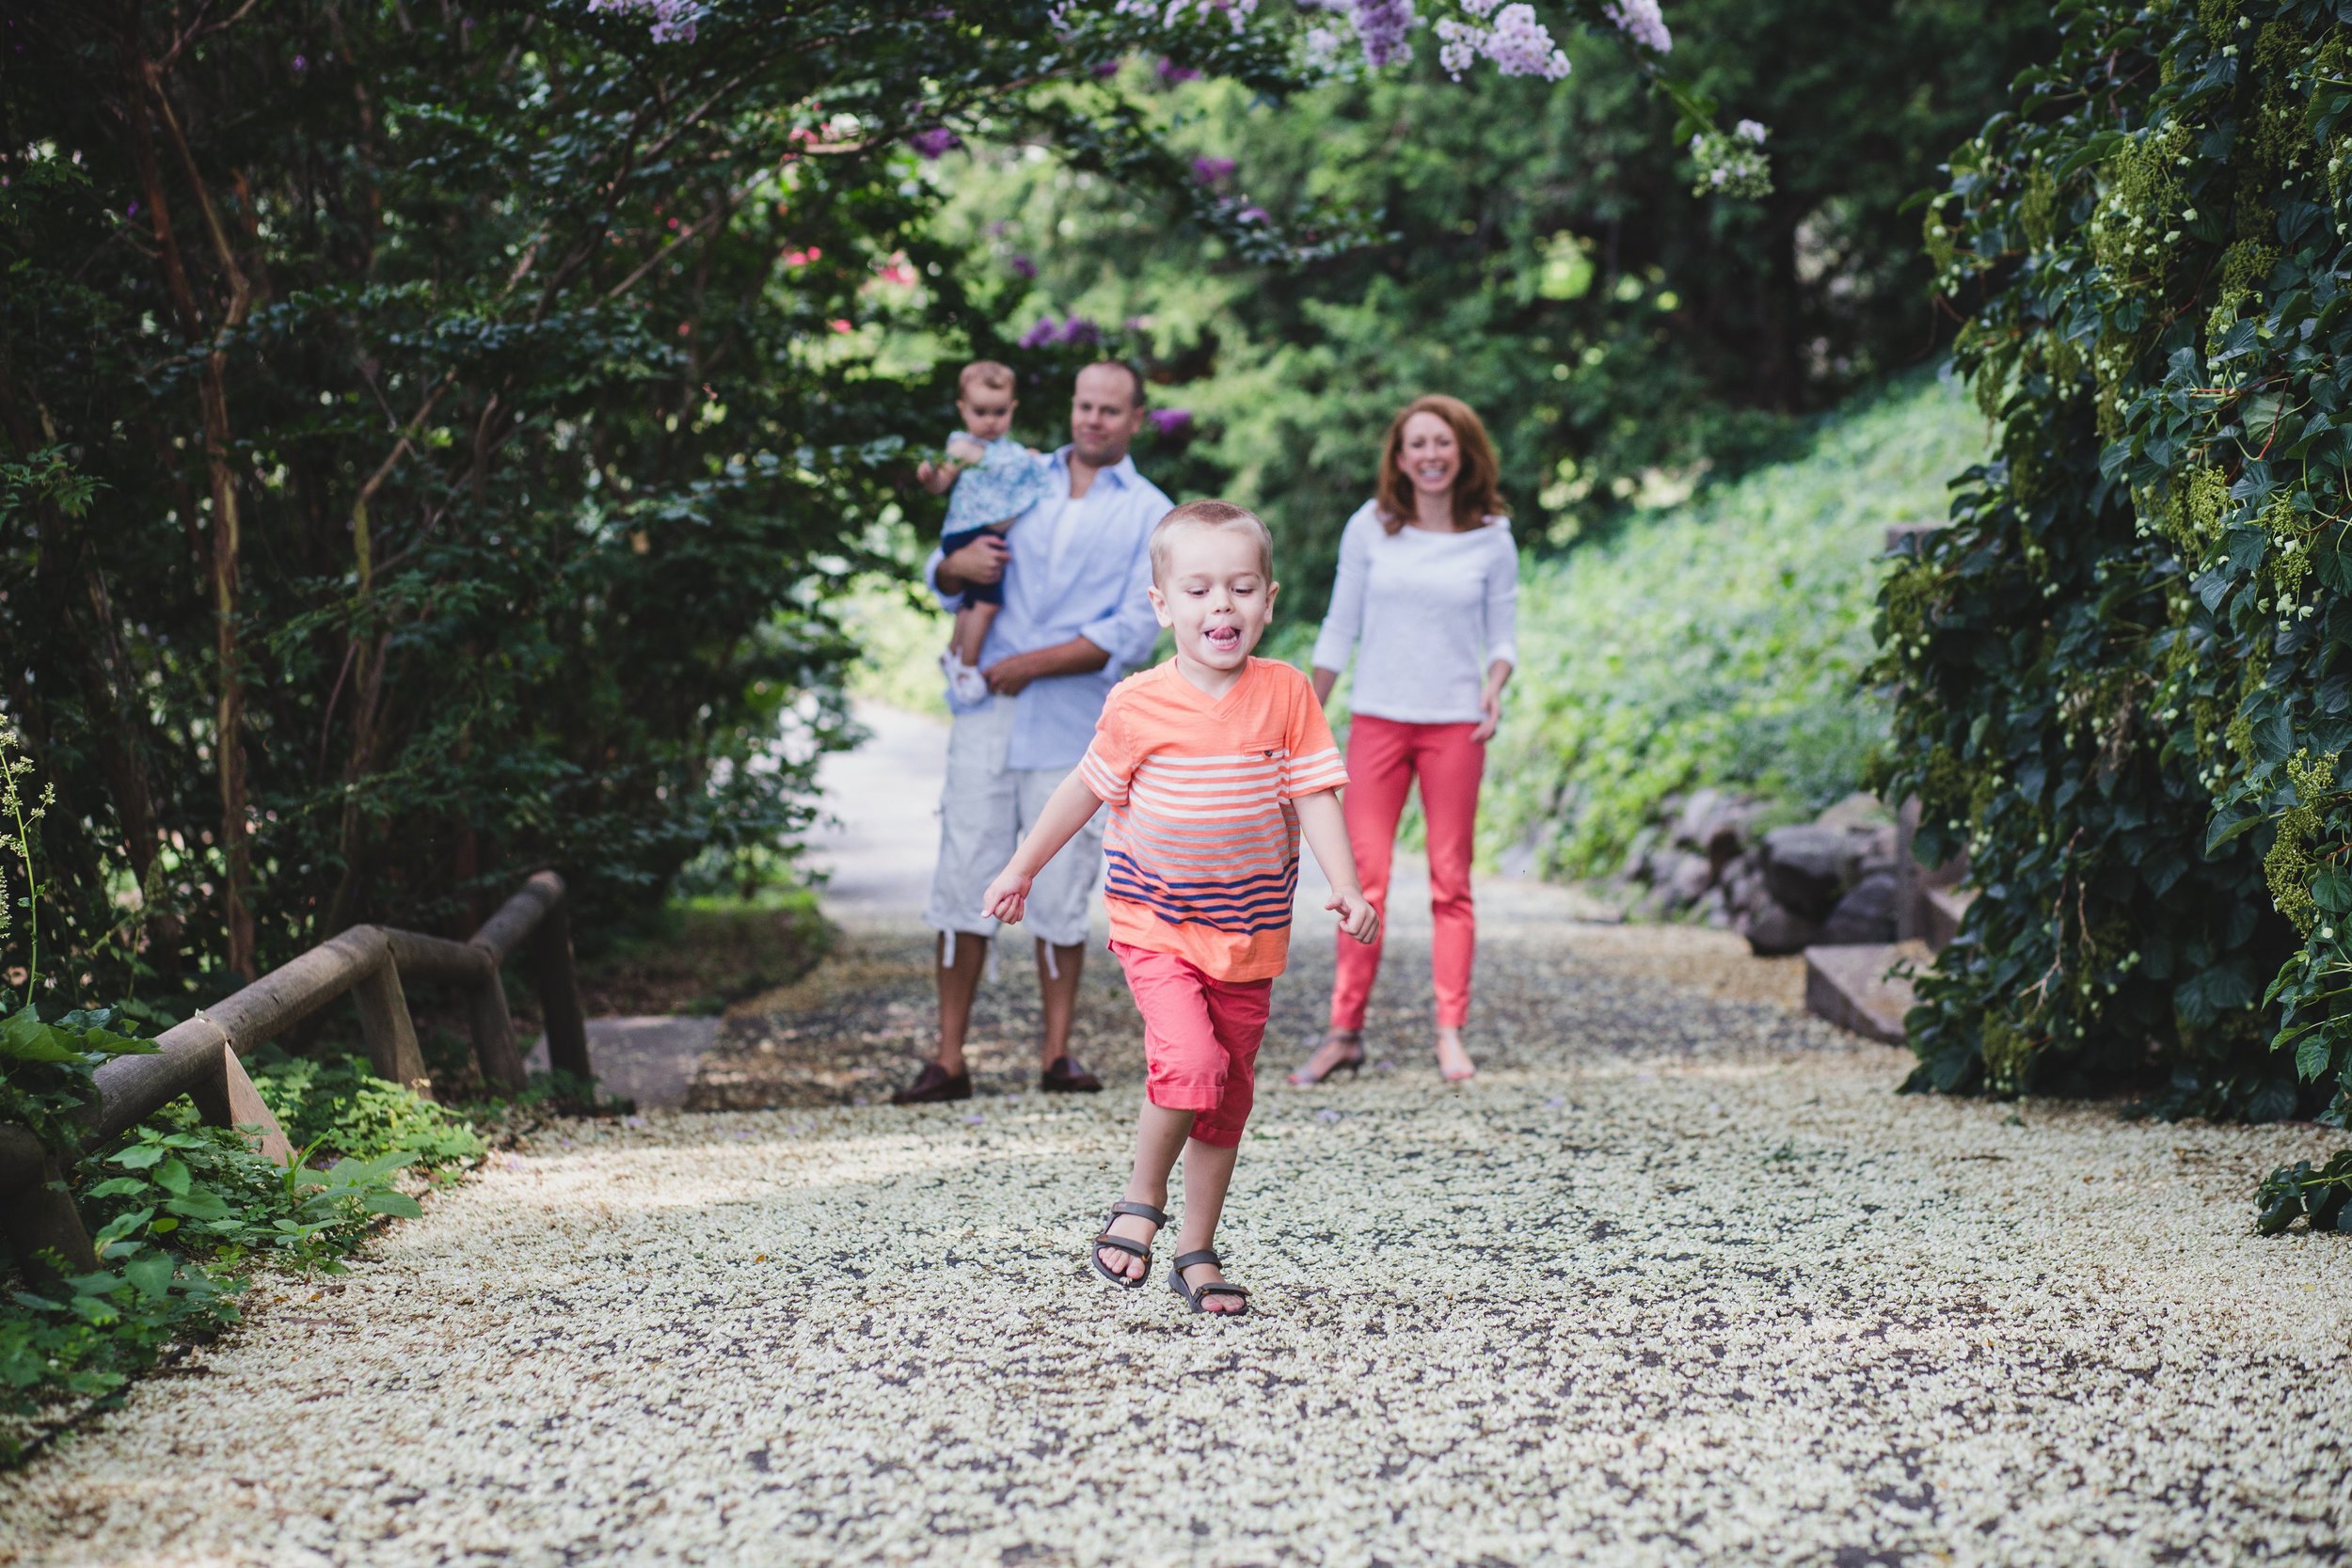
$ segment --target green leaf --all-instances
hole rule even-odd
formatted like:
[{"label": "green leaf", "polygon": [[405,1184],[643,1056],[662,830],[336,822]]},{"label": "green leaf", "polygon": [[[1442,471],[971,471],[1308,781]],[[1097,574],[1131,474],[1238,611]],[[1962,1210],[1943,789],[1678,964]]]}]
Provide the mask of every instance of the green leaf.
[{"label": "green leaf", "polygon": [[2327,1070],[2332,1054],[2328,1037],[2315,1030],[2305,1035],[2296,1045],[2295,1058],[2296,1072],[2306,1082],[2315,1081]]},{"label": "green leaf", "polygon": [[59,1031],[41,1021],[36,1008],[29,1004],[0,1024],[0,1053],[22,1061],[63,1064],[80,1062],[81,1055]]},{"label": "green leaf", "polygon": [[188,1167],[183,1160],[176,1156],[164,1160],[155,1169],[152,1178],[155,1184],[176,1196],[185,1197],[190,1190],[191,1177]]},{"label": "green leaf", "polygon": [[233,1212],[214,1188],[197,1186],[184,1196],[169,1200],[164,1206],[167,1211],[186,1219],[200,1221],[219,1220],[230,1217]]},{"label": "green leaf", "polygon": [[166,1150],[158,1144],[144,1143],[133,1145],[119,1151],[110,1159],[110,1163],[127,1169],[146,1169],[157,1165],[166,1156]]},{"label": "green leaf", "polygon": [[412,1196],[393,1189],[377,1189],[370,1192],[362,1198],[362,1208],[369,1212],[408,1218],[421,1217],[423,1210]]},{"label": "green leaf", "polygon": [[174,1259],[167,1254],[154,1253],[134,1260],[124,1266],[123,1275],[150,1301],[161,1300],[167,1292],[175,1273]]}]

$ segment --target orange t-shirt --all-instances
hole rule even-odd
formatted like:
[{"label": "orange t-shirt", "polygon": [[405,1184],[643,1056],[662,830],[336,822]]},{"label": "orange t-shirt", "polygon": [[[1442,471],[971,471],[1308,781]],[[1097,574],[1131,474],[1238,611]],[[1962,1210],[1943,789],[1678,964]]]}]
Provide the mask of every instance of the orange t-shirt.
[{"label": "orange t-shirt", "polygon": [[1235,981],[1269,978],[1282,972],[1297,879],[1298,823],[1293,799],[1342,786],[1347,779],[1330,730],[1308,680],[1287,663],[1251,657],[1232,688],[1216,699],[1188,682],[1172,659],[1114,687],[1079,770],[1089,788],[1108,806],[1105,897],[1113,941],[1180,955],[1214,978]]}]

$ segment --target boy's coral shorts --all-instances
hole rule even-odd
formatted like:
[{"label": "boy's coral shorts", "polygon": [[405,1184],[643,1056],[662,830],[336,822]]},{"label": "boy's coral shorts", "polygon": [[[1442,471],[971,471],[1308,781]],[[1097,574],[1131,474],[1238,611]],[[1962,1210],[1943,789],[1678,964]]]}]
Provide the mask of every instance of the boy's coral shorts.
[{"label": "boy's coral shorts", "polygon": [[1232,983],[1214,978],[1179,955],[1113,942],[1109,947],[1120,962],[1144,1023],[1148,1098],[1154,1106],[1198,1112],[1190,1136],[1213,1147],[1237,1147],[1253,1102],[1254,1065],[1269,1014],[1271,979]]}]

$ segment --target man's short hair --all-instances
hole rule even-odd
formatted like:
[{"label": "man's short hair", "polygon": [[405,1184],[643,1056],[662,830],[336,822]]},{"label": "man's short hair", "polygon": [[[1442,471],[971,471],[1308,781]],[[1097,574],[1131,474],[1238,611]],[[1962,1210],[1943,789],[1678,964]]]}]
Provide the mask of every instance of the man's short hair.
[{"label": "man's short hair", "polygon": [[1190,501],[1169,511],[1156,523],[1148,543],[1154,585],[1164,585],[1173,535],[1184,531],[1235,529],[1245,530],[1252,534],[1259,550],[1263,574],[1270,582],[1273,578],[1271,531],[1259,516],[1244,507],[1218,499]]},{"label": "man's short hair", "polygon": [[1095,361],[1082,368],[1080,373],[1087,370],[1101,368],[1121,372],[1129,377],[1133,389],[1133,406],[1139,409],[1146,404],[1148,397],[1147,384],[1139,368],[1131,361],[1121,358],[1114,358]]},{"label": "man's short hair", "polygon": [[1007,365],[993,360],[979,360],[965,365],[959,374],[959,398],[966,397],[976,386],[987,389],[1013,389],[1018,382],[1014,372]]}]

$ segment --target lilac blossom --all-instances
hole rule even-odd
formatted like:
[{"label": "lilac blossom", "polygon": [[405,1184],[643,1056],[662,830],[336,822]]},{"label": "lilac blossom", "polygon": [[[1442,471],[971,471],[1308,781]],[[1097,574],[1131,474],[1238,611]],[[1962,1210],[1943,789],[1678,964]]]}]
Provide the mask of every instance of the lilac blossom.
[{"label": "lilac blossom", "polygon": [[1017,341],[1017,347],[1031,349],[1055,345],[1089,346],[1099,345],[1102,341],[1102,331],[1096,323],[1073,312],[1065,321],[1057,322],[1049,314],[1041,317]]},{"label": "lilac blossom", "polygon": [[698,21],[707,13],[703,0],[588,0],[587,9],[590,13],[642,14],[651,19],[649,36],[655,43],[681,42],[690,43],[694,41]]},{"label": "lilac blossom", "polygon": [[1032,349],[1049,345],[1057,341],[1058,324],[1049,315],[1041,317],[1017,341],[1017,346],[1024,349]]},{"label": "lilac blossom", "polygon": [[1189,429],[1193,421],[1193,416],[1189,410],[1182,408],[1155,408],[1148,412],[1147,418],[1158,435],[1164,437],[1176,436]]},{"label": "lilac blossom", "polygon": [[1671,36],[1664,23],[1658,0],[1613,0],[1605,8],[1611,21],[1625,34],[1642,47],[1661,55],[1671,53],[1673,45]]},{"label": "lilac blossom", "polygon": [[1205,185],[1216,185],[1234,173],[1236,166],[1234,160],[1200,155],[1192,161],[1192,170],[1195,181]]},{"label": "lilac blossom", "polygon": [[1415,22],[1413,0],[1352,0],[1350,19],[1367,63],[1375,68],[1410,61],[1411,50],[1404,37]]},{"label": "lilac blossom", "polygon": [[905,139],[925,161],[936,160],[946,152],[962,145],[961,137],[948,128],[935,126],[913,134]]},{"label": "lilac blossom", "polygon": [[1008,261],[1009,269],[1016,276],[1025,279],[1032,279],[1036,277],[1038,269],[1033,261],[1025,254],[1014,253]]},{"label": "lilac blossom", "polygon": [[[1455,80],[1481,55],[1494,61],[1500,74],[1507,76],[1537,75],[1555,81],[1569,73],[1569,61],[1528,4],[1513,3],[1496,11],[1491,27],[1481,27],[1449,19],[1439,21],[1435,27],[1442,42],[1439,61]],[[1472,10],[1477,8],[1476,0],[1464,0]]]},{"label": "lilac blossom", "polygon": [[1155,69],[1163,84],[1173,85],[1200,78],[1201,72],[1196,69],[1178,64],[1171,57],[1162,56]]},{"label": "lilac blossom", "polygon": [[1767,138],[1769,132],[1763,124],[1751,119],[1742,119],[1736,123],[1733,134],[1740,138],[1760,146]]}]

